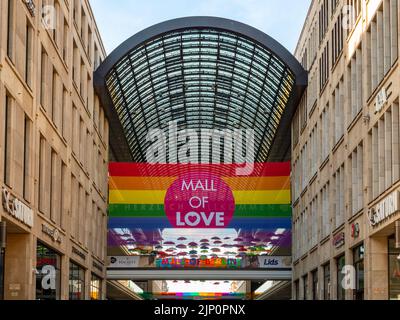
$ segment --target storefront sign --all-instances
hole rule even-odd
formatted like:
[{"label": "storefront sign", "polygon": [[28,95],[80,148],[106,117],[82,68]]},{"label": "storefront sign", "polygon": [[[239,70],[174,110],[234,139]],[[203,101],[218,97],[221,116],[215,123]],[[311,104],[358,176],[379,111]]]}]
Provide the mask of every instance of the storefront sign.
[{"label": "storefront sign", "polygon": [[99,263],[95,261],[93,261],[92,264],[93,268],[97,269],[98,271],[103,272],[103,265],[102,265]]},{"label": "storefront sign", "polygon": [[32,0],[24,0],[24,2],[31,16],[34,17],[35,15],[35,6],[36,8],[34,1]]},{"label": "storefront sign", "polygon": [[258,256],[259,264],[259,268],[268,269],[287,269],[291,268],[291,257],[282,256],[278,256],[264,257],[260,256],[259,258]]},{"label": "storefront sign", "polygon": [[54,241],[60,243],[62,242],[61,236],[59,231],[57,228],[53,228],[48,226],[44,224],[42,224],[42,232],[46,234],[52,238],[53,240]]},{"label": "storefront sign", "polygon": [[384,199],[375,206],[369,210],[368,215],[371,227],[375,227],[376,226],[390,217],[394,214],[399,211],[399,191],[397,190],[391,194]]},{"label": "storefront sign", "polygon": [[156,267],[159,268],[181,268],[179,267],[186,268],[241,268],[241,264],[242,260],[241,259],[227,258],[221,258],[199,259],[187,259],[167,258],[162,259],[156,259]]},{"label": "storefront sign", "polygon": [[110,258],[110,263],[109,267],[114,268],[135,268],[139,267],[140,256],[113,256],[111,257]]},{"label": "storefront sign", "polygon": [[81,258],[82,260],[86,260],[86,255],[84,253],[73,246],[72,249],[72,253],[73,253]]},{"label": "storefront sign", "polygon": [[358,238],[360,234],[360,227],[359,223],[353,223],[351,226],[351,237],[354,239]]},{"label": "storefront sign", "polygon": [[342,232],[333,237],[333,246],[337,249],[341,247],[345,244],[345,234],[346,233]]},{"label": "storefront sign", "polygon": [[33,227],[33,210],[27,206],[21,201],[13,196],[11,194],[7,189],[3,188],[2,193],[2,201],[4,210],[13,217],[26,225],[31,228]]}]

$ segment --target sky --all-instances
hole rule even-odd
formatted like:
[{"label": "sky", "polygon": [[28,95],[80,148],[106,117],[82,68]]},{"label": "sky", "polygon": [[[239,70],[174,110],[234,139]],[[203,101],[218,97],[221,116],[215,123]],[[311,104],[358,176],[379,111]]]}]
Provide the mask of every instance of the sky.
[{"label": "sky", "polygon": [[160,22],[180,17],[191,16],[216,16],[236,20],[250,25],[266,33],[281,43],[292,53],[295,49],[311,0],[113,0],[90,0],[91,5],[108,55],[120,44],[131,36],[144,29]]}]

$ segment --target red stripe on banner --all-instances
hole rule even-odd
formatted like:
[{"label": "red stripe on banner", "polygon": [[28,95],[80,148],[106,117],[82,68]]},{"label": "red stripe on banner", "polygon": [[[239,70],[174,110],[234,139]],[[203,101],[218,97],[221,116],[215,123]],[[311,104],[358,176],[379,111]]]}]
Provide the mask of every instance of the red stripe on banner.
[{"label": "red stripe on banner", "polygon": [[149,176],[158,177],[166,176],[175,177],[181,174],[193,172],[208,172],[223,177],[264,177],[289,176],[291,168],[290,166],[290,162],[264,163],[255,163],[253,169],[249,171],[251,173],[239,175],[237,170],[244,167],[244,165],[236,164],[159,164],[111,162],[109,165],[109,172],[110,176]]}]

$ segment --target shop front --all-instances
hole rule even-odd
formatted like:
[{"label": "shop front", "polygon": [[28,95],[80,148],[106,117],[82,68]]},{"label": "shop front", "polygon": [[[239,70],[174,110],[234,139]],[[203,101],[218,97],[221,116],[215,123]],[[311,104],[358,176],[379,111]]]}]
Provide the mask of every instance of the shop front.
[{"label": "shop front", "polygon": [[371,295],[370,299],[381,299],[400,300],[400,206],[400,191],[397,190],[391,193],[369,209],[368,216],[370,227],[370,231],[369,248],[367,252],[370,256],[370,263],[369,267],[371,271],[369,275]]},{"label": "shop front", "polygon": [[31,290],[32,274],[32,266],[30,265],[31,251],[33,240],[32,231],[34,227],[34,218],[33,211],[27,202],[18,197],[7,187],[2,187],[1,192],[1,209],[0,213],[2,213],[1,232],[0,276],[0,291],[1,289],[0,299],[13,300],[30,299],[32,296]]},{"label": "shop front", "polygon": [[388,237],[388,259],[389,293],[389,300],[400,300],[400,248],[395,246],[396,242],[395,235]]},{"label": "shop front", "polygon": [[57,252],[38,241],[36,249],[36,300],[59,300],[61,296],[61,255],[57,253]]}]

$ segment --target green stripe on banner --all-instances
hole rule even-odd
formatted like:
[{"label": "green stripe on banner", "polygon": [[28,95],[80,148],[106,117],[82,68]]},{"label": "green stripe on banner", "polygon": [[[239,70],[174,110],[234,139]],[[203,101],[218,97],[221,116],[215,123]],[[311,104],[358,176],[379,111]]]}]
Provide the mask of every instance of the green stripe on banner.
[{"label": "green stripe on banner", "polygon": [[290,204],[279,204],[277,205],[236,205],[234,217],[291,217],[292,212]]},{"label": "green stripe on banner", "polygon": [[[162,205],[129,204],[109,204],[109,217],[165,217],[164,206]],[[289,204],[283,205],[236,205],[234,217],[291,217],[291,207]]]}]

